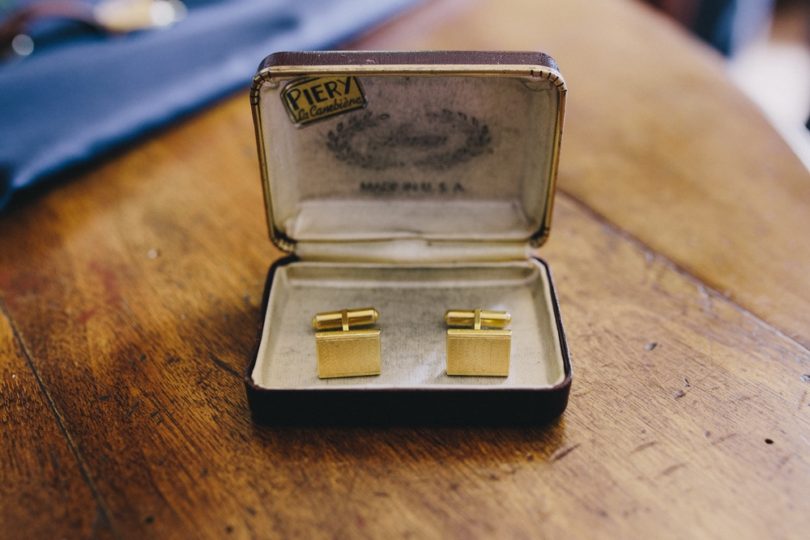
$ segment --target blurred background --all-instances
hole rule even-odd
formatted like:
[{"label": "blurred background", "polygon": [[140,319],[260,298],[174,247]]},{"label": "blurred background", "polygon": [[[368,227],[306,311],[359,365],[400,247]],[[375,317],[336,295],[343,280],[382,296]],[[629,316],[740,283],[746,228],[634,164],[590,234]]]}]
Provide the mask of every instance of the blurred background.
[{"label": "blurred background", "polygon": [[[0,210],[10,200],[13,193],[76,170],[248,85],[260,59],[273,50],[306,50],[338,47],[417,4],[427,3],[415,0],[0,0]],[[668,17],[715,51],[720,62],[740,88],[756,102],[809,169],[810,160],[810,0],[614,0],[642,3]]]},{"label": "blurred background", "polygon": [[761,108],[809,169],[810,167],[810,0],[646,0],[652,5],[678,22],[725,57],[733,81]]}]

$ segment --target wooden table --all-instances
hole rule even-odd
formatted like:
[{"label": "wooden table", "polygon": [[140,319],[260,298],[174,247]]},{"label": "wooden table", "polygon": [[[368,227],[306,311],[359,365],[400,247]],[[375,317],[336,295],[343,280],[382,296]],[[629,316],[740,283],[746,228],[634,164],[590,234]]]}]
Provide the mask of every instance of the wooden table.
[{"label": "wooden table", "polygon": [[810,176],[752,104],[727,82],[721,59],[650,10],[632,2],[581,0],[529,2],[438,2],[417,9],[352,45],[364,48],[417,48],[542,49],[557,57],[570,88],[554,228],[542,253],[555,272],[575,370],[570,407],[557,423],[538,429],[264,428],[250,422],[241,375],[251,353],[265,271],[277,254],[267,239],[247,96],[240,95],[19,206],[0,220],[0,534],[9,538],[204,537],[644,537],[807,538],[810,516]]}]

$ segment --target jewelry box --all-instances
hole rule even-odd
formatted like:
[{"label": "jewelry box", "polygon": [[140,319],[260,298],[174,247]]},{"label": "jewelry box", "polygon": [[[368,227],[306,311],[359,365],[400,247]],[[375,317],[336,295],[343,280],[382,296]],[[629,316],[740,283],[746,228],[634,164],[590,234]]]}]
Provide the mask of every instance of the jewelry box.
[{"label": "jewelry box", "polygon": [[[267,277],[256,349],[245,376],[248,402],[256,422],[278,424],[450,423],[455,424],[540,424],[561,415],[566,406],[573,376],[549,265],[533,254],[549,234],[566,90],[555,61],[545,54],[524,52],[443,52],[282,52],[269,55],[259,66],[250,94],[270,239],[288,255],[272,264]],[[315,313],[371,305],[379,314],[381,368],[378,376],[318,378],[316,341],[311,322]],[[511,313],[511,349],[507,377],[447,376],[445,311],[451,309],[503,310]]]}]

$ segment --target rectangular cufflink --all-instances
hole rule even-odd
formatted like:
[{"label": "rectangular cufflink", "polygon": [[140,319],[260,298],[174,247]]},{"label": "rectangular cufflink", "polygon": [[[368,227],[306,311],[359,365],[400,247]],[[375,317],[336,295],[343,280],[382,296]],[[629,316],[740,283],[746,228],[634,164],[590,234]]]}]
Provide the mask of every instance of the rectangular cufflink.
[{"label": "rectangular cufflink", "polygon": [[511,347],[511,330],[447,329],[447,366],[446,370],[448,375],[475,376],[508,376]]},{"label": "rectangular cufflink", "polygon": [[361,329],[344,331],[319,332],[315,334],[318,362],[318,378],[328,378],[380,375],[381,370],[381,354],[380,329]]},{"label": "rectangular cufflink", "polygon": [[373,308],[356,308],[356,309],[319,313],[313,318],[312,325],[315,330],[318,372],[318,378],[355,377],[377,375],[381,374],[381,330],[377,328],[351,329],[351,325],[360,326],[374,325],[380,314]]},{"label": "rectangular cufflink", "polygon": [[447,329],[446,346],[447,361],[446,374],[452,376],[481,376],[508,377],[511,351],[511,330],[505,328],[511,321],[511,315],[507,312],[476,309],[474,310],[448,310],[445,315],[445,323],[452,328]]}]

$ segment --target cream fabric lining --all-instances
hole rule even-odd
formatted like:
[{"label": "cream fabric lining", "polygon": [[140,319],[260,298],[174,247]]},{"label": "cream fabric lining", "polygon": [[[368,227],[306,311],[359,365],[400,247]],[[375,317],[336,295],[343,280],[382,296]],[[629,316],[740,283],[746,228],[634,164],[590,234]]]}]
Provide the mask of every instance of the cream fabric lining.
[{"label": "cream fabric lining", "polygon": [[[564,380],[564,368],[560,341],[550,297],[549,277],[545,268],[533,260],[495,263],[435,264],[420,266],[397,266],[389,264],[353,264],[322,262],[298,262],[279,268],[274,277],[256,364],[251,375],[258,387],[271,389],[360,388],[485,388],[498,387],[539,389],[552,387]],[[381,376],[322,380],[317,378],[314,332],[309,324],[315,312],[366,306],[376,307],[381,313],[379,326],[382,330],[382,372]],[[511,311],[513,332],[510,374],[505,378],[450,377],[445,374],[445,329],[443,316],[445,309],[478,307]]]},{"label": "cream fabric lining", "polygon": [[[348,241],[355,240],[404,238],[470,239],[470,231],[479,231],[475,237],[476,241],[489,240],[512,240],[525,242],[527,231],[534,232],[539,228],[539,222],[531,222],[523,213],[518,200],[431,201],[340,199],[319,199],[299,202],[299,213],[291,217],[284,226],[288,235],[300,242],[316,240],[335,240]],[[448,231],[447,222],[453,223],[454,229]],[[384,223],[385,229],[379,226]]]},{"label": "cream fabric lining", "polygon": [[394,239],[396,240],[328,242],[301,242],[296,245],[296,252],[302,260],[327,261],[397,263],[403,265],[424,265],[430,263],[503,261],[529,258],[532,249],[524,242],[467,242],[435,241],[420,239]]},{"label": "cream fabric lining", "polygon": [[[551,172],[559,97],[558,89],[549,81],[516,77],[450,76],[365,76],[359,77],[368,102],[367,107],[297,127],[289,119],[279,94],[286,81],[262,86],[260,108],[274,224],[287,237],[299,241],[346,240],[409,237],[505,241],[527,240],[544,221]],[[371,162],[348,160],[335,153],[333,140],[342,136],[342,142]],[[424,166],[425,157],[445,156],[439,165]],[[379,119],[373,126],[352,130],[366,118]],[[396,156],[397,165],[374,163],[374,159]],[[474,132],[486,139],[477,148]],[[447,112],[453,121],[435,120]]]}]

